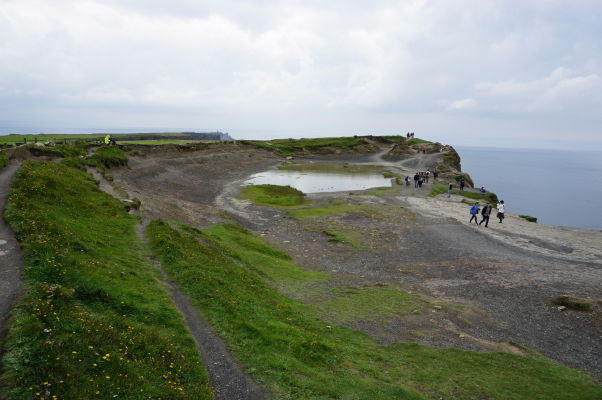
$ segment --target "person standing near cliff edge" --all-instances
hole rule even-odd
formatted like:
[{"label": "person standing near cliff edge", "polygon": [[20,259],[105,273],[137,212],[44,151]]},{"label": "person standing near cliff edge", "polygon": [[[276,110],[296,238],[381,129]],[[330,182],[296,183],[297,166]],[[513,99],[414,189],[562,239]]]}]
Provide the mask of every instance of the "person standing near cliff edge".
[{"label": "person standing near cliff edge", "polygon": [[450,182],[448,188],[448,198],[450,198],[452,193],[453,186],[452,182]]},{"label": "person standing near cliff edge", "polygon": [[483,208],[481,212],[482,215],[482,219],[480,223],[479,222],[479,227],[484,221],[485,223],[485,227],[488,227],[488,224],[492,208],[491,205],[487,204],[483,207]]},{"label": "person standing near cliff edge", "polygon": [[498,220],[499,218],[499,223],[502,223],[504,218],[505,211],[505,207],[504,202],[505,201],[501,200],[500,201],[497,205],[497,211],[498,209],[497,215]]}]

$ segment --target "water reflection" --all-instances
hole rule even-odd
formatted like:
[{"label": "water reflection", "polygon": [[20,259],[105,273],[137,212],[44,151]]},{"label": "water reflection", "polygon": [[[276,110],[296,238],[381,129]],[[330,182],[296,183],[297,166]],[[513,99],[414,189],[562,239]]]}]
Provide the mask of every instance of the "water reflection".
[{"label": "water reflection", "polygon": [[270,184],[284,186],[290,186],[306,193],[330,192],[356,190],[363,190],[378,187],[392,187],[391,178],[385,178],[380,174],[349,174],[321,173],[290,171],[277,170],[279,171],[268,171],[252,175],[250,179],[244,182],[245,185],[251,185]]}]

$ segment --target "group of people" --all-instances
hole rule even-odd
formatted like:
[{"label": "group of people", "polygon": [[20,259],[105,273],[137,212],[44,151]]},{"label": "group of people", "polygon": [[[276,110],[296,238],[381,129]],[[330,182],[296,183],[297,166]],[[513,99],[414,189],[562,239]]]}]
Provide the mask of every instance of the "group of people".
[{"label": "group of people", "polygon": [[407,132],[406,137],[407,139],[414,138],[414,132]]},{"label": "group of people", "polygon": [[[428,183],[432,174],[431,174],[430,170],[427,169],[427,171],[422,171],[416,172],[413,178],[415,188],[421,188],[424,183]],[[411,179],[410,176],[406,176],[404,180],[406,188],[407,187],[409,187],[411,183]]]},{"label": "group of people", "polygon": [[[492,212],[492,205],[486,204],[481,210],[479,206],[479,202],[475,202],[470,209],[470,213],[471,217],[469,223],[472,223],[473,220],[479,226],[485,222],[485,227],[488,227],[489,220]],[[499,223],[503,222],[505,211],[505,205],[503,199],[496,205],[497,211],[497,218],[499,219]],[[479,210],[483,219],[479,223],[478,218]]]}]

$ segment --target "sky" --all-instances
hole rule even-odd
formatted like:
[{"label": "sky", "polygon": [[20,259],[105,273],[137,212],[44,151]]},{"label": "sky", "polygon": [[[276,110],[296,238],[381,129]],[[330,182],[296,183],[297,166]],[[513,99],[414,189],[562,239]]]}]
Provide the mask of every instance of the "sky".
[{"label": "sky", "polygon": [[42,132],[73,129],[222,130],[234,137],[259,139],[379,134],[404,134],[410,130],[420,137],[457,145],[481,146],[602,149],[602,1],[598,0],[370,0],[289,1],[181,0],[0,0],[0,134],[25,132],[29,128]]}]

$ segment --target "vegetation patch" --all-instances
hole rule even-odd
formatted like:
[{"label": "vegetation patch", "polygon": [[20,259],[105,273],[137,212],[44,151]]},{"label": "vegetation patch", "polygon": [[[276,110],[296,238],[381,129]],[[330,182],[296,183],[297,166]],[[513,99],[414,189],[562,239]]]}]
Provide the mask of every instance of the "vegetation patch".
[{"label": "vegetation patch", "polygon": [[100,164],[107,168],[122,166],[127,165],[128,159],[124,152],[119,148],[115,146],[101,146],[96,149],[94,155],[90,158],[96,161]]},{"label": "vegetation patch", "polygon": [[261,185],[250,185],[243,188],[241,198],[250,200],[256,204],[261,205],[286,207],[290,207],[302,205],[306,203],[305,194],[302,192],[290,186],[282,186],[276,185],[265,184]]},{"label": "vegetation patch", "polygon": [[432,143],[430,141],[418,138],[413,138],[408,140],[407,139],[407,144],[411,146],[411,145],[427,143]]},{"label": "vegetation patch", "polygon": [[356,287],[339,287],[332,290],[335,296],[325,301],[312,305],[319,310],[324,318],[333,321],[343,323],[349,323],[357,321],[390,321],[395,315],[419,314],[426,303],[417,296],[388,285],[380,286]]},{"label": "vegetation patch", "polygon": [[[419,345],[402,343],[386,346],[355,330],[319,318],[320,312],[311,305],[305,305],[282,294],[265,281],[266,276],[259,274],[262,257],[249,257],[247,253],[271,254],[253,240],[247,245],[246,236],[254,237],[235,225],[228,228],[228,241],[220,240],[224,227],[209,229],[214,232],[190,230],[179,231],[160,221],[154,221],[147,232],[154,249],[171,279],[181,287],[223,338],[246,370],[276,398],[301,399],[420,399],[435,398],[458,399],[530,399],[534,398],[575,399],[598,399],[602,393],[602,389],[585,373],[565,367],[538,354],[523,356],[504,353],[463,351],[455,349],[437,349]],[[395,289],[384,286],[365,288],[366,294],[340,293],[345,296],[364,296],[368,299],[383,301],[374,307],[385,307],[388,297],[381,294]],[[288,259],[278,252],[270,256],[293,268]],[[354,299],[347,299],[340,308],[350,307]],[[396,301],[401,305],[406,304],[397,292]],[[214,240],[199,240],[200,235]],[[279,267],[275,264],[270,268],[276,272]]]},{"label": "vegetation patch", "polygon": [[0,169],[5,167],[9,162],[9,157],[8,153],[1,151],[0,152]]},{"label": "vegetation patch", "polygon": [[280,165],[278,169],[283,170],[305,172],[327,173],[348,174],[379,174],[383,173],[383,168],[378,166],[368,165],[358,165],[343,163],[295,162],[287,162]]},{"label": "vegetation patch", "polygon": [[537,217],[535,217],[527,215],[519,215],[519,217],[524,219],[530,222],[538,223],[537,222]]},{"label": "vegetation patch", "polygon": [[99,190],[92,177],[81,171],[61,164],[26,161],[16,176],[6,211],[6,217],[21,243],[25,257],[23,276],[27,293],[12,313],[2,364],[5,373],[3,386],[4,394],[11,399],[40,398],[82,399],[103,398],[143,399],[154,398],[212,398],[206,374],[193,341],[163,284],[158,280],[157,273],[135,232],[138,217],[127,214],[119,201]]},{"label": "vegetation patch", "polygon": [[[463,190],[465,191],[461,191],[457,189],[452,189],[452,194],[459,195],[468,198],[476,200],[482,200],[489,204],[494,205],[498,202],[498,198],[496,194],[492,192],[485,192],[485,193]],[[440,183],[435,183],[430,191],[429,196],[434,197],[438,195],[448,193],[448,186]]]},{"label": "vegetation patch", "polygon": [[247,144],[270,150],[284,156],[292,155],[299,152],[320,153],[336,153],[337,151],[357,151],[361,146],[370,150],[375,151],[376,147],[363,138],[357,137],[335,137],[337,138],[283,139],[279,139],[267,141],[247,140],[241,142]]},{"label": "vegetation patch", "polygon": [[351,235],[343,232],[326,229],[322,231],[322,232],[329,237],[328,241],[333,242],[344,243],[349,244],[354,247],[359,247],[359,241]]},{"label": "vegetation patch", "polygon": [[553,299],[552,303],[558,306],[563,306],[570,309],[580,311],[592,311],[592,305],[588,300],[573,296],[566,295],[562,295]]},{"label": "vegetation patch", "polygon": [[87,149],[90,144],[82,141],[78,141],[71,144],[58,144],[51,146],[37,146],[29,148],[30,153],[36,156],[43,156],[60,157],[64,158],[69,157],[76,157],[85,156],[87,153]]}]

